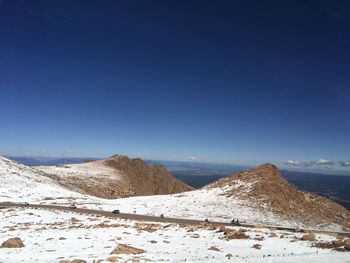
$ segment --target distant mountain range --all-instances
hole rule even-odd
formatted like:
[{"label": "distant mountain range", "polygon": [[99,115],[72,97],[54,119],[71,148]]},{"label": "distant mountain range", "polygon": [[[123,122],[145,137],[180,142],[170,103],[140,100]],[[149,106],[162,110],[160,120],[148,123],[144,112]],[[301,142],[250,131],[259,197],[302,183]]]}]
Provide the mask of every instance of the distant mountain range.
[{"label": "distant mountain range", "polygon": [[98,158],[91,158],[71,157],[26,157],[12,156],[8,156],[8,158],[9,158],[23,164],[27,166],[51,165],[60,165],[64,164],[81,163],[87,160],[98,160]]}]

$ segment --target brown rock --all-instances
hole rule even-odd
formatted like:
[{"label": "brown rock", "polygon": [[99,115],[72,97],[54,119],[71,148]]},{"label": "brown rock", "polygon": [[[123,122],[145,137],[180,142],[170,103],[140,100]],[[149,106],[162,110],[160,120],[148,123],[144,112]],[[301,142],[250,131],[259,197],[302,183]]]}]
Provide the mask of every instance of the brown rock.
[{"label": "brown rock", "polygon": [[269,237],[277,237],[277,234],[275,232],[271,232],[269,235]]},{"label": "brown rock", "polygon": [[302,236],[301,240],[306,241],[315,241],[316,237],[314,233],[308,233],[310,234],[306,234]]},{"label": "brown rock", "polygon": [[253,248],[258,249],[260,250],[262,246],[259,244],[255,244],[251,247]]},{"label": "brown rock", "polygon": [[346,250],[350,250],[350,239],[346,239],[344,242],[344,247]]},{"label": "brown rock", "polygon": [[212,247],[208,248],[208,250],[216,251],[220,251],[220,249],[214,246],[210,246]]},{"label": "brown rock", "polygon": [[106,260],[110,262],[118,262],[119,258],[120,257],[114,256],[110,256],[112,257],[108,257]]},{"label": "brown rock", "polygon": [[15,238],[11,238],[2,243],[2,246],[1,244],[0,248],[19,248],[24,247],[24,245],[21,239],[17,237]]},{"label": "brown rock", "polygon": [[224,232],[224,236],[228,239],[248,239],[249,237],[249,236],[245,234],[245,233],[241,231],[237,231],[225,229],[227,230]]},{"label": "brown rock", "polygon": [[113,254],[141,254],[146,252],[145,250],[137,248],[122,244],[120,244],[110,253]]}]

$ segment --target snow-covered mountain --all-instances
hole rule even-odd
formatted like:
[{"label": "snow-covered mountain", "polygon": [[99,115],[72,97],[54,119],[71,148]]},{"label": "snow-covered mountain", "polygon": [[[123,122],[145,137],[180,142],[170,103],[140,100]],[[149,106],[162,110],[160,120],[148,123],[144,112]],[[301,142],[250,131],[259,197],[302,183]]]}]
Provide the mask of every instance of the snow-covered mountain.
[{"label": "snow-covered mountain", "polygon": [[[249,223],[260,223],[270,225],[294,226],[317,229],[334,230],[343,231],[349,221],[343,219],[349,218],[349,211],[330,200],[308,193],[301,192],[284,180],[273,165],[263,165],[248,171],[244,171],[222,179],[201,189],[176,194],[140,196],[114,199],[106,199],[74,191],[59,184],[55,181],[43,175],[41,170],[31,168],[1,157],[0,162],[0,201],[17,201],[37,203],[69,205],[75,203],[84,208],[101,209],[109,211],[117,208],[124,212],[152,215],[163,214],[170,217],[201,219],[207,218],[211,220],[226,222],[236,218]],[[79,172],[84,181],[92,187],[95,180],[91,181],[84,179],[96,175],[100,176],[98,169],[104,167],[103,173],[107,174],[109,172],[114,176],[114,180],[119,180],[112,167],[102,166],[95,162],[85,163],[74,172],[75,165],[71,165],[66,168],[57,168],[61,171],[67,171],[62,177],[68,176],[72,170],[75,178]],[[320,210],[324,217],[319,217]],[[306,205],[299,208],[305,201]],[[51,169],[57,169],[54,165]]]},{"label": "snow-covered mountain", "polygon": [[[73,212],[36,210],[28,207],[8,208],[0,207],[0,262],[94,262],[114,262],[118,260],[122,262],[134,261],[141,262],[218,262],[260,262],[346,262],[349,253],[332,250],[346,251],[344,246],[349,240],[335,235],[294,233],[268,229],[258,226],[254,229],[235,226],[225,228],[209,224],[193,225],[141,222],[90,215],[81,215]],[[168,195],[141,196],[116,199],[105,199],[73,191],[60,185],[37,170],[25,166],[0,156],[0,201],[69,205],[73,203],[82,208],[101,209],[111,211],[118,208],[121,212],[154,215],[162,213],[167,217],[173,217],[217,220],[226,222],[234,218],[253,223],[262,223],[289,226],[303,226],[318,228],[338,230],[342,227],[336,224],[320,225],[316,222],[300,222],[292,218],[285,217],[268,209],[258,209],[255,203],[244,194],[254,189],[254,183],[244,182],[243,175],[241,182],[231,182],[233,178],[218,182],[203,189]],[[19,237],[25,247],[13,249],[8,247],[8,239]],[[138,248],[141,254],[125,254],[122,244]],[[239,194],[232,194],[235,189],[239,189]],[[90,174],[94,171],[87,169]],[[72,261],[79,259],[86,261]]]},{"label": "snow-covered mountain", "polygon": [[7,201],[18,202],[40,202],[49,196],[73,198],[81,197],[81,195],[71,191],[59,185],[49,178],[44,176],[40,172],[9,159],[0,156],[0,201],[3,202]]},{"label": "snow-covered mountain", "polygon": [[75,191],[104,198],[116,198],[132,196],[166,194],[172,194],[192,190],[193,188],[187,185],[170,174],[163,165],[152,165],[146,164],[142,159],[131,159],[125,156],[115,155],[107,159],[87,162],[79,164],[70,164],[50,166],[39,166],[35,168],[42,172],[60,184],[65,186]]},{"label": "snow-covered mountain", "polygon": [[261,209],[269,211],[276,215],[291,221],[295,221],[307,225],[313,225],[324,226],[337,225],[342,226],[344,231],[350,231],[350,211],[337,203],[331,200],[309,192],[302,191],[282,177],[280,171],[272,164],[266,163],[253,168],[252,170],[238,172],[217,181],[205,187],[207,189],[220,189],[224,190],[224,195],[229,198],[233,197],[247,202],[256,209]]}]

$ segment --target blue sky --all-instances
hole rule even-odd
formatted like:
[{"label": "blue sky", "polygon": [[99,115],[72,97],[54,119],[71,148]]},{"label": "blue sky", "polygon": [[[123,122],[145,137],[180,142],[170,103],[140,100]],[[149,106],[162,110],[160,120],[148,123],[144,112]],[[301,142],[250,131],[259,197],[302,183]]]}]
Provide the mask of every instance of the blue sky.
[{"label": "blue sky", "polygon": [[350,4],[346,1],[76,1],[4,1],[0,2],[0,150],[2,154],[19,155],[104,157],[116,153],[166,160],[178,159],[233,163],[247,163],[296,161],[295,166],[322,159],[333,161],[335,166],[340,166],[339,161],[350,160]]}]

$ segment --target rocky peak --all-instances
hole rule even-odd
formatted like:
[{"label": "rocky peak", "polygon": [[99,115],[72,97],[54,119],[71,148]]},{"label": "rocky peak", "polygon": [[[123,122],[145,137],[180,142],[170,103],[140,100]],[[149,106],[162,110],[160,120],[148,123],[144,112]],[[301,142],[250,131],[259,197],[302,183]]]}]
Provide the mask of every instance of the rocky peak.
[{"label": "rocky peak", "polygon": [[92,161],[80,164],[69,164],[62,166],[44,166],[36,167],[36,169],[44,172],[46,176],[69,188],[80,192],[105,198],[116,198],[132,196],[166,194],[172,194],[191,190],[194,189],[171,175],[163,165],[149,165],[139,158],[134,159],[121,155],[114,155],[104,160]]},{"label": "rocky peak", "polygon": [[226,195],[230,197],[235,197],[244,200],[249,200],[249,203],[257,208],[262,208],[267,209],[284,217],[303,222],[315,222],[321,224],[328,224],[333,223],[341,225],[350,230],[350,212],[345,208],[333,201],[324,197],[319,196],[313,193],[302,191],[282,177],[281,173],[274,164],[266,163],[250,169],[252,170],[238,172],[221,179],[207,186],[208,189],[217,188],[224,189]]},{"label": "rocky peak", "polygon": [[186,191],[194,189],[183,182],[172,176],[164,166],[159,164],[151,165],[145,163],[142,159],[138,158],[133,159],[126,156],[120,155],[113,155],[113,156],[103,161],[104,164],[120,171],[124,178],[135,192],[135,195],[168,194],[181,192]]}]

